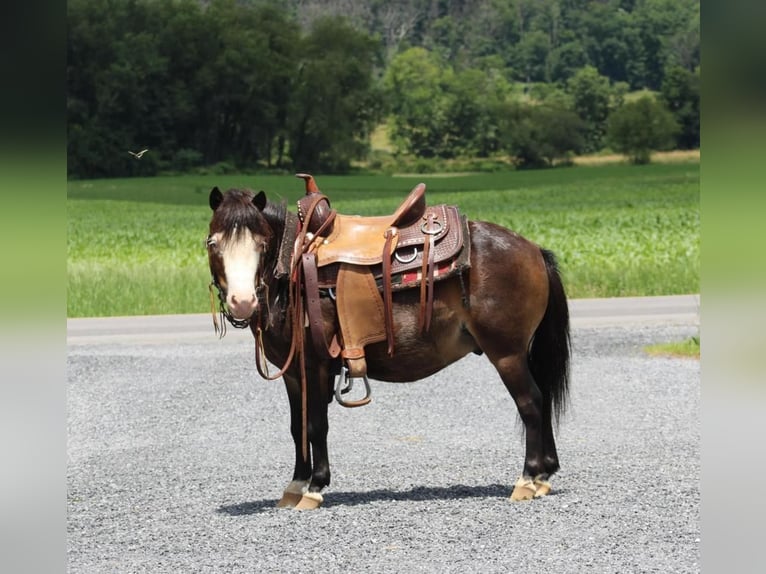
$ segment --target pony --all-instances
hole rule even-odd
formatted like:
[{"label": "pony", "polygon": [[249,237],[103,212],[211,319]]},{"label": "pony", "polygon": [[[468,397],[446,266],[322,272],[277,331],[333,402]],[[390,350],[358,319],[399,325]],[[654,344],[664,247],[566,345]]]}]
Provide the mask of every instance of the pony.
[{"label": "pony", "polygon": [[[431,375],[471,353],[487,356],[512,398],[523,425],[525,452],[522,469],[509,497],[513,501],[529,500],[550,494],[552,475],[560,469],[553,430],[567,406],[569,390],[570,334],[568,302],[555,254],[510,230],[490,222],[466,220],[470,250],[470,264],[458,274],[434,283],[430,327],[426,332],[419,325],[420,307],[417,288],[393,292],[392,301],[395,352],[392,357],[385,341],[366,346],[367,372],[372,379],[385,382],[413,382]],[[298,254],[293,245],[297,216],[287,210],[285,202],[268,201],[265,192],[234,188],[223,193],[215,186],[208,196],[212,212],[206,244],[211,277],[211,307],[214,303],[214,288],[218,291],[221,318],[220,336],[226,332],[223,317],[236,327],[250,328],[254,336],[256,362],[260,375],[271,380],[282,376],[290,406],[290,430],[295,447],[295,469],[276,506],[303,510],[320,508],[331,477],[327,445],[329,405],[335,397],[342,403],[334,381],[340,370],[338,361],[319,352],[310,342],[302,293],[295,285],[295,260]],[[327,341],[339,330],[334,298],[324,295],[320,300],[322,326]],[[273,365],[283,365],[277,374],[269,374],[265,358]],[[212,318],[218,333],[219,329],[215,307]],[[292,254],[286,269],[284,253]]]}]

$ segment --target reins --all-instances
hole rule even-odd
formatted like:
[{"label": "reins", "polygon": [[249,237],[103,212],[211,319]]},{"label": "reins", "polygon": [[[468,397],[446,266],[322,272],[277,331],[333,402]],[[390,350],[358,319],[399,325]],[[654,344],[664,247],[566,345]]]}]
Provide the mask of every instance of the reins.
[{"label": "reins", "polygon": [[294,354],[298,355],[301,384],[302,440],[302,454],[304,461],[309,461],[308,446],[308,431],[307,382],[305,358],[304,302],[302,295],[304,274],[301,264],[303,255],[316,249],[315,238],[321,238],[320,234],[333,220],[336,214],[335,210],[331,210],[328,218],[314,234],[308,232],[308,224],[317,206],[325,198],[321,194],[317,194],[306,209],[301,226],[295,240],[291,262],[290,281],[290,304],[292,312],[292,334],[291,351],[284,368],[283,373],[288,367]]},{"label": "reins", "polygon": [[[309,254],[316,250],[321,233],[332,223],[336,214],[336,210],[331,210],[327,218],[315,233],[310,233],[307,225],[317,206],[325,197],[318,193],[306,208],[293,246],[289,277],[290,285],[289,292],[288,315],[292,327],[290,347],[284,365],[274,374],[269,373],[263,340],[264,306],[259,292],[266,291],[265,304],[266,309],[265,316],[269,316],[268,301],[268,288],[259,274],[256,280],[256,294],[259,300],[255,318],[256,324],[254,330],[256,367],[260,376],[266,380],[275,380],[284,375],[292,365],[297,354],[301,383],[302,441],[302,455],[305,461],[309,461],[308,444],[308,427],[307,382],[305,352],[305,309],[302,295],[304,280],[302,261],[304,255]],[[221,286],[214,277],[209,286],[210,297],[214,328],[219,337],[224,337],[226,330],[224,318],[236,328],[244,328],[251,325],[251,319],[240,320],[233,317],[227,307]],[[214,287],[218,292],[219,308],[216,313],[215,304]]]}]

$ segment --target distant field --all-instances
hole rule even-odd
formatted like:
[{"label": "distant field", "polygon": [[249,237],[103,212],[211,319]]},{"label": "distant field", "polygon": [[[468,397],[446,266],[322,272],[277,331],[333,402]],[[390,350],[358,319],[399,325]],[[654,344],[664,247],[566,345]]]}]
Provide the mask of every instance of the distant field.
[{"label": "distant field", "polygon": [[[482,219],[506,225],[558,254],[570,298],[698,293],[700,256],[699,163],[687,162],[643,166],[613,165],[444,177],[425,175],[409,177],[373,176],[316,176],[320,187],[340,212],[367,215],[391,212],[417,182],[426,182],[428,202],[458,204],[471,219]],[[204,243],[210,212],[206,198],[211,187],[245,187],[265,190],[271,199],[286,199],[291,206],[303,193],[303,183],[291,176],[184,176],[159,178],[74,181],[68,183],[68,287],[67,312],[69,317],[203,312],[210,310],[207,288],[209,280]]]},{"label": "distant field", "polygon": [[[700,149],[694,150],[676,150],[661,152],[652,152],[652,162],[665,163],[687,162],[698,163],[700,160]],[[577,156],[573,158],[573,164],[581,166],[588,166],[619,163],[627,163],[627,159],[624,155],[614,154],[593,154],[595,155]]]}]

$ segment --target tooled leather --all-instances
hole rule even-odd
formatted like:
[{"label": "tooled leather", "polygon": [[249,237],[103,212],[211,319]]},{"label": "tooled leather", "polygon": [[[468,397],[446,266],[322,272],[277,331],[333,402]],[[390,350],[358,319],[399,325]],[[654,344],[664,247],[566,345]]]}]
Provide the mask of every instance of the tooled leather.
[{"label": "tooled leather", "polygon": [[[434,262],[439,263],[454,258],[460,251],[464,243],[463,228],[459,211],[455,206],[440,205],[428,208],[440,211],[439,222],[445,222],[444,229],[438,234],[434,236]],[[399,237],[395,251],[399,254],[402,260],[393,257],[391,263],[391,273],[396,274],[421,268],[424,241],[428,236],[420,231],[421,221],[414,226],[403,230],[398,230]],[[319,283],[321,287],[332,287],[336,283],[338,268],[338,264],[325,264],[318,268]],[[376,265],[370,265],[373,275],[377,278],[382,277],[382,254],[385,238],[381,239]],[[414,248],[417,252],[415,258],[409,261]],[[403,239],[407,241],[406,245],[402,247]],[[415,231],[419,237],[416,243]]]}]

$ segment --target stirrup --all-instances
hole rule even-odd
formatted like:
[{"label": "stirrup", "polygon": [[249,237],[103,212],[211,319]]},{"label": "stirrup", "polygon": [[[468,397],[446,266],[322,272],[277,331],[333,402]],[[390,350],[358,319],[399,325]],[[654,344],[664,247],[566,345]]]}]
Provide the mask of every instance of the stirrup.
[{"label": "stirrup", "polygon": [[[354,383],[354,379],[349,374],[348,370],[344,364],[336,380],[335,389],[335,397],[337,402],[342,406],[349,408],[359,407],[368,404],[371,400],[371,389],[367,375],[363,375],[362,379],[365,387],[365,396],[361,399],[353,401],[347,401],[342,398],[342,394],[346,394],[352,390]],[[346,382],[344,387],[341,381]]]}]

